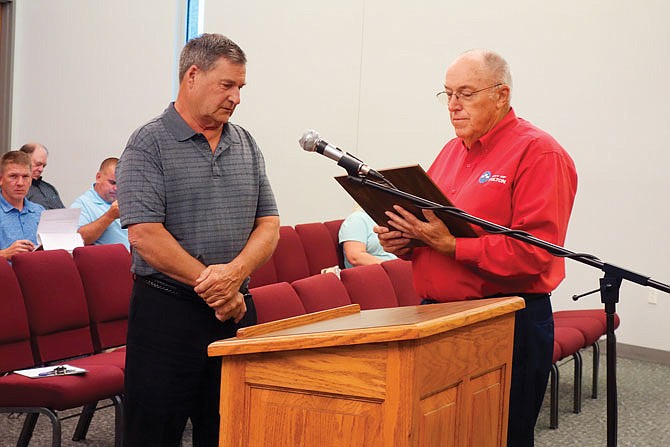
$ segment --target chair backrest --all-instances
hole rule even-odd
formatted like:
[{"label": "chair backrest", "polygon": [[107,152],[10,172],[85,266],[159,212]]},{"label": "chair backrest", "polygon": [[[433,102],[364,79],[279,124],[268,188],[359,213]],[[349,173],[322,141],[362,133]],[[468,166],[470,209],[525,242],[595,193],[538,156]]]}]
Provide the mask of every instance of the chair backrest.
[{"label": "chair backrest", "polygon": [[310,313],[351,304],[351,301],[344,285],[336,275],[332,273],[325,273],[312,276],[295,281],[291,284],[297,293],[301,300],[306,312]]},{"label": "chair backrest", "polygon": [[419,305],[421,301],[413,285],[413,279],[412,266],[410,261],[399,259],[395,259],[381,263],[389,278],[392,284],[400,306],[410,306]]},{"label": "chair backrest", "polygon": [[338,252],[338,243],[332,239],[329,229],[324,223],[317,222],[295,225],[295,229],[299,236],[305,251],[306,257],[311,275],[316,275],[321,273],[322,269],[339,265]]},{"label": "chair backrest", "polygon": [[253,288],[275,283],[278,282],[277,273],[275,266],[273,256],[267,262],[254,271],[251,275],[249,283],[249,288]]},{"label": "chair backrest", "polygon": [[345,269],[340,272],[341,279],[347,290],[352,302],[360,305],[361,310],[383,308],[398,307],[398,301],[392,284],[386,272],[380,264],[373,264]]},{"label": "chair backrest", "polygon": [[339,231],[344,219],[336,219],[338,220],[325,221],[324,224],[329,231],[334,244],[337,248],[338,264],[341,269],[345,269],[344,260],[344,255],[342,247],[339,243]]},{"label": "chair backrest", "polygon": [[71,255],[65,249],[16,254],[12,259],[12,265],[18,279],[24,298],[30,329],[33,349],[38,364],[93,353],[93,346],[90,329],[88,309],[82,283]]},{"label": "chair backrest", "polygon": [[28,368],[34,366],[34,360],[30,340],[30,335],[28,321],[23,298],[17,279],[9,264],[4,258],[0,257],[0,373],[20,369]]},{"label": "chair backrest", "polygon": [[278,282],[286,282],[290,283],[296,280],[309,276],[309,268],[303,246],[299,236],[293,227],[289,226],[280,226],[280,238],[276,249],[273,255],[273,259],[277,275]]},{"label": "chair backrest", "polygon": [[257,314],[257,319],[259,324],[267,322],[295,316],[305,314],[305,310],[300,299],[291,285],[285,282],[281,282],[250,289],[250,293],[252,294]]},{"label": "chair backrest", "polygon": [[109,245],[93,245],[74,248],[73,257],[83,285],[88,307],[94,346],[96,352],[109,348],[124,345],[126,341],[127,326],[130,298],[132,291],[131,255],[123,244],[113,244]]}]

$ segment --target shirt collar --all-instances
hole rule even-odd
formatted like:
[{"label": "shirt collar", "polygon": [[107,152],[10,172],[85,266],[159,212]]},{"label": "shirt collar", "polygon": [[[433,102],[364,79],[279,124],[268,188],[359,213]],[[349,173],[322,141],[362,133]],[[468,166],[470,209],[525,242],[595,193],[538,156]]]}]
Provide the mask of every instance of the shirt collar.
[{"label": "shirt collar", "polygon": [[92,201],[97,204],[103,204],[110,205],[110,203],[105,201],[97,192],[95,189],[95,181],[90,188],[90,192],[92,197]]},{"label": "shirt collar", "polygon": [[[174,103],[172,101],[164,113],[164,118],[167,129],[173,134],[178,141],[182,142],[191,138],[199,133],[192,129],[175,109]],[[229,123],[224,123],[222,134],[220,141],[229,144],[239,143],[239,140],[231,130]]]},{"label": "shirt collar", "polygon": [[[24,198],[23,206],[23,210],[19,211],[21,213],[32,213],[36,212],[39,208],[36,204]],[[9,212],[14,209],[18,210],[6,200],[2,194],[0,194],[0,207],[5,213]]]},{"label": "shirt collar", "polygon": [[[471,145],[473,149],[485,150],[495,143],[498,137],[504,129],[513,123],[516,123],[517,119],[514,110],[510,106],[510,110],[506,114],[501,121],[500,121],[490,130]],[[461,141],[464,147],[464,143]]]}]

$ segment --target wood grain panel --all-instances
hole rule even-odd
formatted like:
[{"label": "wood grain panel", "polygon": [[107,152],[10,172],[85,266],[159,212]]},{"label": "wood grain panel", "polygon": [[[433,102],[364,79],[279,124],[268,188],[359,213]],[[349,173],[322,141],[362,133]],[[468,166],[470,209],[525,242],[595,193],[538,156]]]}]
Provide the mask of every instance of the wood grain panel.
[{"label": "wood grain panel", "polygon": [[475,378],[470,381],[470,386],[472,391],[471,396],[472,402],[470,406],[470,415],[471,427],[469,431],[470,446],[490,446],[503,445],[502,440],[500,437],[503,422],[504,378],[504,367]]},{"label": "wood grain panel", "polygon": [[417,353],[418,373],[420,377],[419,382],[421,386],[420,393],[423,397],[450,387],[463,377],[469,377],[498,367],[506,362],[510,362],[513,343],[512,339],[500,335],[513,331],[514,314],[509,315],[434,336],[423,341]]},{"label": "wood grain panel", "polygon": [[360,400],[351,400],[320,395],[291,392],[284,390],[263,389],[251,387],[251,410],[248,420],[252,425],[247,445],[262,446],[320,447],[369,446],[378,445],[382,416],[380,403]]},{"label": "wood grain panel", "polygon": [[462,389],[462,382],[439,393],[434,394],[422,400],[420,406],[420,412],[421,418],[419,432],[419,445],[423,447],[454,447],[458,445],[457,441],[459,419],[458,400],[460,397]]},{"label": "wood grain panel", "polygon": [[355,397],[384,399],[386,390],[386,352],[373,345],[360,345],[344,350],[333,348],[315,349],[247,356],[245,379],[248,384],[264,385],[319,392]]}]

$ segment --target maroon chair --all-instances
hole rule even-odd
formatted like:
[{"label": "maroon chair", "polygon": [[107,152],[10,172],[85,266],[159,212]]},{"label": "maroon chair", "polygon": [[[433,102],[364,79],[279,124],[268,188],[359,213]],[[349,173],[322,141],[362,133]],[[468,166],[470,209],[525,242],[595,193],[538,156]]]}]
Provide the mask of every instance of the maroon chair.
[{"label": "maroon chair", "polygon": [[398,301],[399,306],[411,306],[418,305],[422,302],[417,294],[413,284],[413,279],[412,266],[410,261],[398,259],[386,261],[381,263],[389,278],[394,288]]},{"label": "maroon chair", "polygon": [[[115,394],[123,394],[123,370],[125,366],[125,355],[123,351],[95,353],[91,330],[89,312],[82,282],[72,256],[64,250],[50,250],[18,254],[13,257],[13,269],[19,282],[24,299],[30,328],[32,346],[36,364],[61,363],[65,361],[69,364],[87,369],[101,367],[117,367],[121,373],[120,380],[113,383]],[[96,407],[97,402],[92,402],[84,408],[75,431],[74,440],[83,440]]]},{"label": "maroon chair", "polygon": [[72,256],[64,250],[50,250],[19,254],[13,257],[13,268],[21,288],[28,317],[32,343],[36,363],[43,364],[70,358],[85,356],[84,358],[74,360],[70,363],[101,364],[106,365],[111,364],[123,369],[125,362],[125,353],[105,353],[94,355],[95,351],[92,339],[88,307],[82,282]]},{"label": "maroon chair", "polygon": [[133,282],[131,270],[131,255],[123,244],[112,244],[110,245],[93,245],[75,248],[73,252],[73,258],[79,273],[83,285],[88,308],[95,352],[125,345],[126,339],[128,314]]},{"label": "maroon chair", "polygon": [[49,418],[52,428],[52,446],[61,446],[61,424],[57,412],[88,405],[110,398],[115,408],[115,446],[122,446],[122,406],[119,388],[123,383],[123,372],[115,366],[86,366],[87,373],[83,375],[76,375],[33,379],[17,374],[2,375],[15,370],[36,367],[31,346],[28,318],[19,284],[11,268],[4,259],[0,259],[0,339],[0,413],[26,413],[26,418],[17,445],[25,447],[29,444],[35,425],[40,414],[44,414]]},{"label": "maroon chair", "polygon": [[322,269],[339,265],[338,252],[338,245],[337,241],[333,241],[331,234],[328,228],[324,223],[319,222],[309,223],[295,225],[295,229],[301,240],[309,267],[310,275],[316,275],[321,273]]},{"label": "maroon chair", "polygon": [[251,274],[250,279],[248,286],[249,288],[253,288],[275,283],[278,282],[277,273],[275,266],[273,256],[267,262],[262,265]]},{"label": "maroon chair", "polygon": [[305,310],[300,299],[291,285],[285,282],[281,282],[250,289],[256,309],[258,324],[264,323],[294,316],[305,314]]},{"label": "maroon chair", "polygon": [[[580,349],[584,347],[586,341],[582,333],[576,329],[568,327],[554,327],[554,345],[558,344],[560,347],[560,356],[557,361],[571,356],[574,364],[573,413],[579,413],[581,408],[580,404],[581,400],[582,359]],[[557,398],[550,402],[550,418],[553,413],[555,420],[550,420],[550,428],[558,428],[558,401]],[[558,393],[556,388],[556,397]]]},{"label": "maroon chair", "polygon": [[326,273],[312,276],[295,281],[291,284],[297,293],[307,313],[311,313],[352,304],[344,284],[332,273]]},{"label": "maroon chair", "polygon": [[352,303],[356,303],[360,305],[361,310],[383,308],[398,307],[398,301],[392,283],[383,267],[378,264],[368,265],[345,269],[340,272],[341,279],[346,288]]},{"label": "maroon chair", "polygon": [[31,349],[30,334],[27,316],[19,284],[9,264],[4,258],[0,258],[0,317],[3,321],[0,325],[0,370],[6,371],[31,367],[35,364]]},{"label": "maroon chair", "polygon": [[[600,338],[606,334],[606,315],[603,309],[584,309],[582,310],[571,310],[557,311],[553,313],[554,317],[555,326],[572,327],[582,332],[586,339],[586,347],[591,346],[593,350],[592,377],[592,399],[596,399],[598,394],[598,382],[600,351],[598,342]],[[614,316],[614,323],[615,329],[619,327],[620,323],[620,317],[616,313]]]},{"label": "maroon chair", "polygon": [[337,248],[338,264],[341,269],[345,269],[344,260],[344,255],[343,250],[339,241],[339,230],[344,220],[345,219],[336,219],[338,220],[325,221],[324,224],[329,231],[334,244]]},{"label": "maroon chair", "polygon": [[280,226],[280,238],[276,249],[273,255],[273,259],[277,275],[278,282],[286,282],[290,283],[296,280],[310,276],[310,272],[305,253],[301,240],[294,228],[290,226]]}]

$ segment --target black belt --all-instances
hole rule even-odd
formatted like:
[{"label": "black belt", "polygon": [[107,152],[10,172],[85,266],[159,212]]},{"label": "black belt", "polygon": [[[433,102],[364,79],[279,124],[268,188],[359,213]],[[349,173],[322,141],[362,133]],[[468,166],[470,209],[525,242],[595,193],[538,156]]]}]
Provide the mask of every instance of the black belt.
[{"label": "black belt", "polygon": [[[194,298],[202,302],[202,298],[191,288],[185,285],[180,285],[156,278],[155,277],[134,275],[134,279],[147,286],[177,297],[193,299]],[[246,297],[249,293],[247,286],[239,290]]]},{"label": "black belt", "polygon": [[147,286],[161,291],[165,293],[176,297],[193,299],[194,297],[200,301],[203,301],[195,291],[184,286],[179,286],[157,278],[146,276],[133,275],[135,280]]}]

